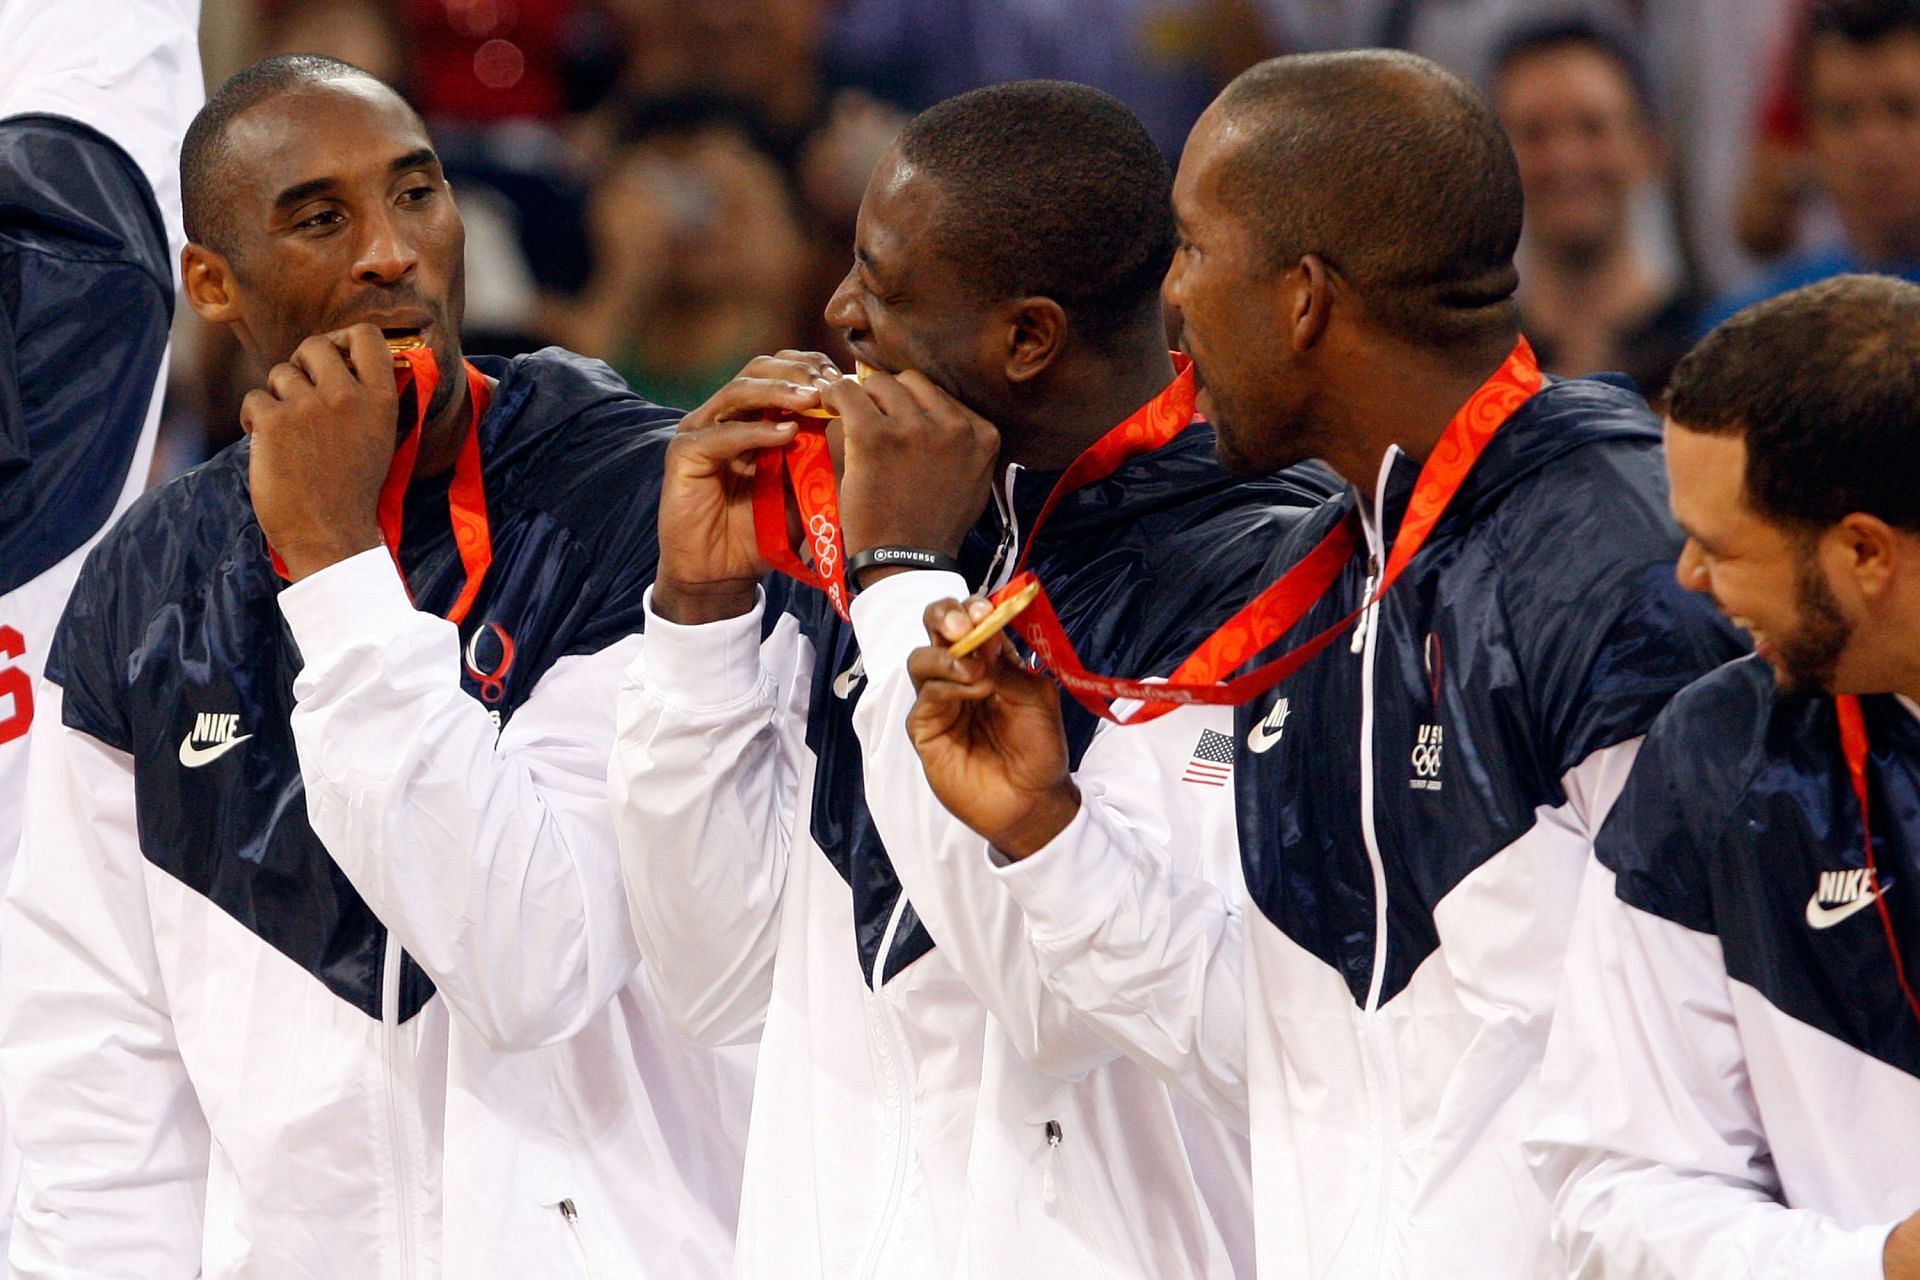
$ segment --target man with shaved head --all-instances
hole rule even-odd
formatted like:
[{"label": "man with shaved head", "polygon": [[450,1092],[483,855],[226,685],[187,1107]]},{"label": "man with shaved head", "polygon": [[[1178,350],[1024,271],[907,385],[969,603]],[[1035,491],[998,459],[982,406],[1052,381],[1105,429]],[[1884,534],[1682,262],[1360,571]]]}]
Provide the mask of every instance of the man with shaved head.
[{"label": "man with shaved head", "polygon": [[[1151,669],[1174,662],[1233,609],[1273,530],[1310,517],[1335,487],[1320,467],[1240,483],[1216,462],[1211,431],[1193,417],[1193,382],[1168,351],[1158,286],[1174,251],[1168,167],[1141,122],[1109,94],[1059,81],[1016,81],[963,93],[918,115],[875,167],[861,204],[849,269],[825,312],[872,371],[863,382],[834,378],[825,358],[792,352],[761,360],[688,420],[669,454],[646,652],[623,684],[612,793],[636,932],[665,1005],[689,1034],[715,1044],[757,1037],[761,1046],[736,1259],[739,1280],[1165,1277],[1224,1280],[1251,1264],[1244,1141],[1132,1061],[1042,985],[1011,900],[985,866],[894,824],[930,802],[910,748],[874,755],[869,731],[897,729],[913,696],[904,661],[922,637],[917,604],[901,618],[886,599],[931,577],[955,593],[1032,569],[1051,581],[1063,626],[1102,661]],[[763,640],[781,585],[765,588],[744,455],[791,441],[793,428],[761,417],[824,405],[840,418],[840,507],[853,600],[843,618],[821,591],[796,592]],[[1204,708],[1163,720],[1155,740],[1182,758],[1232,727],[1224,712]],[[1067,728],[1073,753],[1098,756],[1115,735],[1082,713]],[[1191,788],[1195,815],[1223,826],[1233,816],[1224,787]],[[900,563],[940,564],[940,570],[892,576]],[[1193,869],[1232,876],[1229,856]]]},{"label": "man with shaved head", "polygon": [[618,675],[637,645],[657,553],[652,514],[674,413],[636,398],[605,365],[553,349],[507,361],[462,359],[463,223],[424,125],[394,92],[349,64],[297,55],[247,69],[213,96],[182,145],[186,299],[271,370],[241,410],[248,439],[141,500],[87,561],[49,657],[29,775],[27,828],[6,908],[0,979],[0,1068],[27,1167],[13,1275],[137,1278],[705,1277],[730,1271],[749,1078],[743,1058],[687,1045],[664,1026],[627,926],[605,789]]},{"label": "man with shaved head", "polygon": [[898,737],[1016,899],[1047,981],[1115,1042],[1252,1133],[1261,1276],[1539,1279],[1565,1273],[1520,1148],[1571,917],[1594,838],[1648,724],[1671,693],[1735,652],[1729,632],[1671,579],[1680,537],[1667,516],[1656,420],[1634,392],[1609,380],[1543,380],[1517,328],[1512,258],[1522,215],[1512,153],[1485,103],[1449,73],[1413,56],[1374,51],[1273,60],[1236,79],[1195,127],[1173,188],[1181,243],[1165,285],[1226,461],[1249,474],[1319,456],[1349,483],[1349,497],[1275,540],[1265,582],[1306,561],[1318,577],[1272,608],[1251,641],[1269,659],[1329,632],[1334,640],[1237,711],[1231,747],[1242,885],[1226,893],[1179,868],[1193,839],[1176,800],[1187,775],[1155,765],[1140,730],[1119,729],[1116,752],[1069,771],[1053,682],[1016,659],[1005,640],[961,659],[947,649],[984,605],[940,600],[937,582],[919,600],[931,641],[909,660],[919,697]]}]

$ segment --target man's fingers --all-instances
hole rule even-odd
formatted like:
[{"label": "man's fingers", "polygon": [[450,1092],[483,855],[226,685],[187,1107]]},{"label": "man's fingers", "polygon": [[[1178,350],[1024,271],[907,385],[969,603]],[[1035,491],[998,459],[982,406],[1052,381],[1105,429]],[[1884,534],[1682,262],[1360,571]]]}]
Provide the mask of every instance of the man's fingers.
[{"label": "man's fingers", "polygon": [[997,690],[997,683],[988,672],[987,664],[976,656],[955,660],[943,644],[922,646],[909,654],[907,671],[914,688],[924,697],[931,690],[937,690],[936,696],[947,701],[981,701]]},{"label": "man's fingers", "polygon": [[744,373],[727,384],[683,421],[682,431],[705,430],[718,423],[756,419],[779,413],[795,414],[818,408],[821,403],[821,390],[811,383],[804,369],[791,368],[778,372],[780,376],[749,376]]},{"label": "man's fingers", "polygon": [[946,644],[936,640],[935,643],[917,649],[908,657],[908,673],[916,688],[928,681],[937,680],[968,684],[981,680],[988,675],[987,662],[977,654],[955,659]]},{"label": "man's fingers", "polygon": [[866,385],[849,378],[843,378],[820,391],[822,405],[840,419],[846,429],[867,432],[885,428],[887,424],[887,413],[879,407],[871,389],[889,377],[883,373],[877,373]]},{"label": "man's fingers", "polygon": [[242,401],[239,414],[240,424],[244,433],[251,436],[258,426],[264,412],[278,403],[271,393],[262,389],[256,389],[247,393]]},{"label": "man's fingers", "polygon": [[353,371],[349,366],[347,356],[335,334],[324,334],[310,337],[301,343],[289,358],[289,362],[304,373],[314,386],[326,390],[340,387],[353,380]]},{"label": "man's fingers", "polygon": [[959,402],[917,371],[909,370],[899,374],[892,380],[922,413],[943,423],[957,424],[965,419],[976,417]]},{"label": "man's fingers", "polygon": [[269,370],[266,380],[266,388],[276,399],[283,400],[303,389],[312,387],[313,383],[305,372],[292,363],[280,363]]},{"label": "man's fingers", "polygon": [[818,352],[784,349],[769,357],[761,357],[760,360],[776,366],[791,366],[807,369],[812,379],[836,380],[844,374],[835,361],[826,355]]},{"label": "man's fingers", "polygon": [[930,640],[937,644],[945,645],[965,634],[971,625],[969,607],[972,601],[984,599],[977,596],[967,602],[945,599],[929,605],[923,612],[923,622]]},{"label": "man's fingers", "polygon": [[780,448],[790,443],[799,428],[793,421],[746,421],[721,423],[677,436],[671,448],[683,457],[699,459],[709,463],[727,463],[764,448]]},{"label": "man's fingers", "polygon": [[[380,387],[397,395],[394,374],[394,357],[380,330],[371,324],[364,323],[351,326],[344,332],[355,379],[367,387]],[[447,376],[449,371],[441,370],[441,376]]]},{"label": "man's fingers", "polygon": [[910,370],[900,374],[896,380],[929,418],[942,425],[958,430],[963,427],[974,437],[977,446],[988,452],[997,452],[999,445],[998,431],[994,425],[940,388],[919,372]]},{"label": "man's fingers", "polygon": [[910,424],[927,416],[917,400],[902,384],[900,378],[882,371],[876,371],[865,383],[859,383],[847,378],[824,393],[830,407],[841,398],[851,403],[862,398],[877,409],[876,417],[882,418],[890,424]]}]

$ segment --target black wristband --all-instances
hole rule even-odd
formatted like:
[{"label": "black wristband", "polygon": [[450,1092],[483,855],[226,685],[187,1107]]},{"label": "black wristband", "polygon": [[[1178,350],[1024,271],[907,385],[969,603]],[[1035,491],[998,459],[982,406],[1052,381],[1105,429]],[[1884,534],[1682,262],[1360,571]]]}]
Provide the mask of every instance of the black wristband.
[{"label": "black wristband", "polygon": [[945,553],[931,549],[907,546],[879,546],[856,553],[847,562],[846,579],[856,592],[860,589],[860,575],[871,568],[897,568],[943,570],[958,573],[962,572],[957,559]]}]

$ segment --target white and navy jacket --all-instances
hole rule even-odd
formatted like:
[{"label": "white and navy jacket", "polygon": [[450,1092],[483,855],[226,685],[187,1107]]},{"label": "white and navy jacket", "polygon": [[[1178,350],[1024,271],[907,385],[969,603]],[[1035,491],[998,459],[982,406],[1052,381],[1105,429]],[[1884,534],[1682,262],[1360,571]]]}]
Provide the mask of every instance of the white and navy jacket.
[{"label": "white and navy jacket", "polygon": [[[1049,981],[1117,1041],[1252,1133],[1260,1275],[1270,1277],[1534,1280],[1559,1274],[1541,1197],[1520,1155],[1522,1128],[1544,1044],[1565,942],[1592,839],[1644,729],[1671,693],[1733,652],[1733,639],[1709,608],[1671,580],[1679,539],[1666,514],[1657,424],[1637,395],[1597,380],[1550,383],[1498,432],[1418,557],[1351,636],[1237,714],[1233,765],[1243,885],[1230,893],[1182,873],[1173,854],[1194,833],[1138,794],[1158,787],[1176,813],[1177,774],[1124,731],[1099,772],[1078,774],[1085,799],[1075,820],[1048,848],[997,873],[1021,901]],[[1418,468],[1393,450],[1365,516],[1367,546],[1282,644],[1297,643],[1360,607],[1400,523]],[[1349,512],[1343,503],[1282,540],[1268,574],[1275,577]]]},{"label": "white and navy jacket", "polygon": [[[145,485],[161,408],[175,291],[175,262],[183,242],[177,158],[182,135],[203,97],[197,38],[200,0],[12,0],[0,9],[0,887],[11,871],[25,795],[33,690],[86,550]],[[16,1156],[0,1116],[0,1256],[4,1256],[14,1196]]]},{"label": "white and navy jacket", "polygon": [[175,261],[182,243],[177,157],[181,138],[202,97],[197,46],[198,0],[17,0],[0,13],[0,884],[11,864],[25,783],[28,729],[34,718],[31,694],[87,547],[144,487],[160,412],[175,297]]},{"label": "white and navy jacket", "polygon": [[[1885,1237],[1920,1204],[1920,1025],[1899,988],[1887,936],[1866,880],[1861,821],[1840,747],[1832,700],[1781,697],[1767,664],[1753,658],[1726,666],[1682,693],[1655,724],[1597,845],[1598,860],[1577,920],[1530,1149],[1555,1207],[1555,1228],[1580,1280],[1880,1280]],[[1871,746],[1869,781],[1875,860],[1907,974],[1920,973],[1920,707],[1886,695],[1862,700]]]},{"label": "white and navy jacket", "polygon": [[746,1065],[682,1043],[661,1021],[625,928],[580,928],[583,915],[625,925],[617,856],[603,798],[617,677],[633,653],[657,554],[653,506],[673,414],[637,398],[601,363],[551,350],[511,361],[475,360],[498,384],[479,433],[494,561],[463,628],[439,618],[465,580],[447,516],[447,476],[409,490],[399,575],[384,550],[369,551],[289,587],[273,573],[248,497],[246,442],[142,500],[89,558],[48,664],[20,865],[7,900],[0,968],[0,1065],[28,1167],[13,1257],[23,1275],[167,1277],[708,1277],[728,1272],[749,1081]]},{"label": "white and navy jacket", "polygon": [[[865,616],[891,579],[856,598],[850,627],[815,593],[797,592],[763,644],[755,617],[689,628],[649,618],[648,645],[624,687],[613,787],[635,924],[668,1008],[691,1035],[710,1041],[761,1039],[739,1245],[740,1276],[758,1278],[1230,1277],[1250,1252],[1245,1145],[1133,1064],[1044,990],[1029,951],[1013,931],[959,938],[901,891],[922,851],[882,842],[886,802],[864,772],[858,727],[868,705]],[[1163,672],[1203,637],[1250,582],[1270,541],[1335,487],[1319,472],[1238,486],[1219,471],[1209,429],[1198,427],[1066,499],[1039,534],[1030,564],[1050,585],[1065,626],[1092,661]],[[976,584],[1004,577],[1054,478],[1010,469],[961,560]],[[1084,715],[1073,726],[1076,757],[1094,735]],[[984,954],[994,983],[978,983]],[[1006,917],[1012,904],[989,884]]]}]

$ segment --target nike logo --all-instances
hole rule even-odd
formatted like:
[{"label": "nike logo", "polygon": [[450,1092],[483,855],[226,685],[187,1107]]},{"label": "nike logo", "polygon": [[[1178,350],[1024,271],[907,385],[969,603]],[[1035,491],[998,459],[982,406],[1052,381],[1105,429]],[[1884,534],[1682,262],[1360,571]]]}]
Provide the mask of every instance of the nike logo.
[{"label": "nike logo", "polygon": [[198,713],[194,729],[181,741],[178,757],[182,766],[190,769],[203,767],[250,739],[252,734],[237,734],[239,715],[231,713]]},{"label": "nike logo", "polygon": [[849,698],[854,689],[864,678],[863,658],[857,658],[849,668],[834,678],[831,684],[832,693],[838,698],[844,700]]},{"label": "nike logo", "polygon": [[1255,754],[1264,753],[1277,743],[1283,735],[1285,724],[1290,714],[1289,698],[1279,698],[1263,719],[1252,727],[1247,738],[1247,746]]},{"label": "nike logo", "polygon": [[[1875,903],[1872,878],[1866,869],[1822,872],[1818,888],[1807,904],[1805,915],[1808,926],[1819,931],[1831,928]],[[1891,879],[1880,882],[1880,893],[1883,897],[1893,886]]]}]

